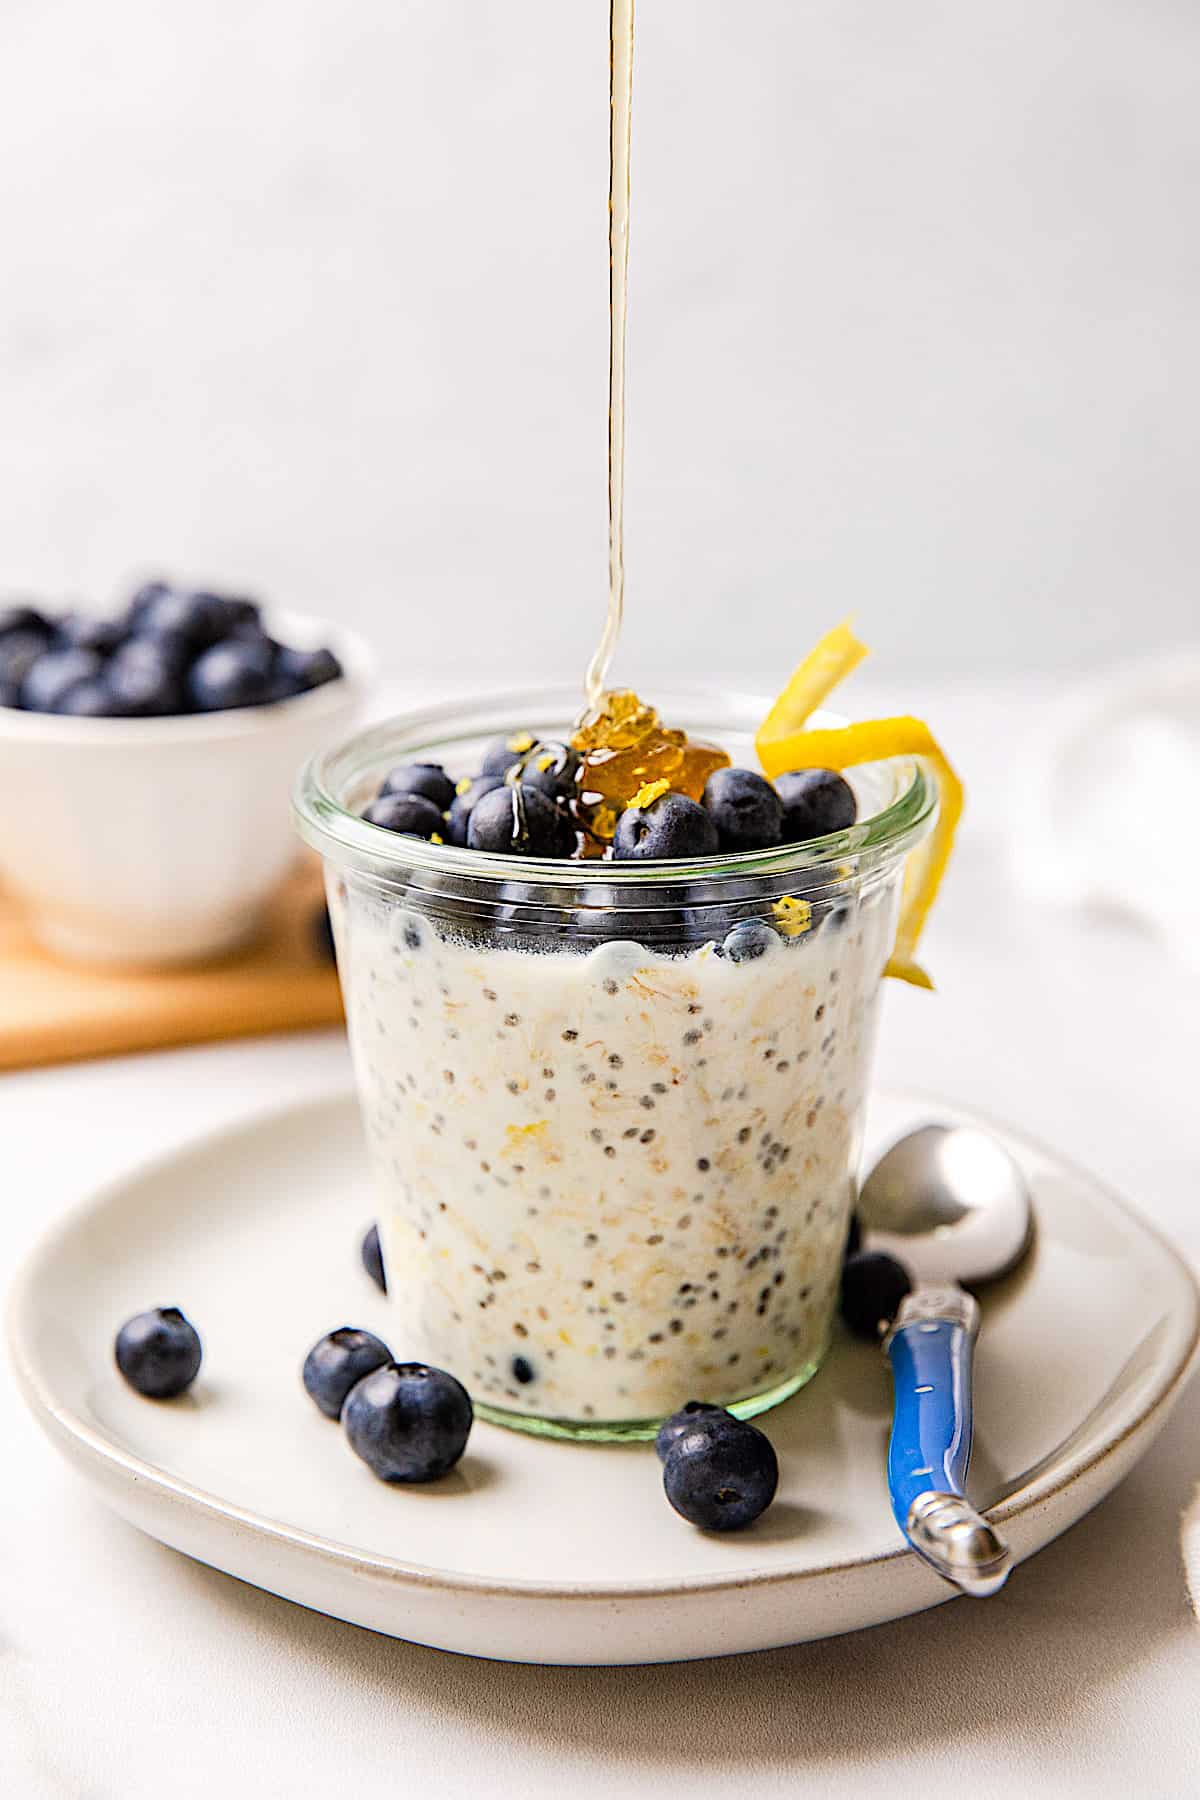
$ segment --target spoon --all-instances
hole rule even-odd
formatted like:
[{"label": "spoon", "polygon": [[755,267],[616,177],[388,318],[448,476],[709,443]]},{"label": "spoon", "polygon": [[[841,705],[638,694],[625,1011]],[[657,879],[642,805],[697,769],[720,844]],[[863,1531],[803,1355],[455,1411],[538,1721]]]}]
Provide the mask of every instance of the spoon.
[{"label": "spoon", "polygon": [[1019,1168],[998,1142],[976,1129],[930,1125],[908,1134],[885,1153],[860,1188],[859,1215],[868,1247],[895,1256],[919,1283],[903,1302],[883,1345],[894,1371],[894,1414],[887,1462],[892,1511],[911,1547],[942,1577],[976,1598],[992,1594],[1004,1584],[1012,1564],[1011,1552],[999,1533],[969,1504],[963,1491],[972,1442],[972,1355],[979,1324],[979,1305],[965,1288],[1003,1277],[1023,1259],[1032,1241],[1032,1212],[1027,1184]]}]

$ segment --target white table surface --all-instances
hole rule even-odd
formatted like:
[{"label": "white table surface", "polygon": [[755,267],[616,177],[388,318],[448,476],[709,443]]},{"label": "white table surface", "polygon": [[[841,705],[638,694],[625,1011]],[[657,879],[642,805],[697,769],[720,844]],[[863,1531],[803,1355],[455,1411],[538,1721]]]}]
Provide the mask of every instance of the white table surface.
[{"label": "white table surface", "polygon": [[[726,1661],[625,1670],[561,1670],[486,1664],[388,1640],[298,1609],[160,1547],[108,1514],[62,1465],[25,1415],[5,1367],[0,1377],[0,1793],[7,1800],[123,1800],[239,1796],[641,1796],[840,1796],[956,1789],[973,1797],[1200,1793],[1200,1629],[1188,1607],[1179,1550],[1179,1517],[1200,1479],[1200,1385],[1191,1388],[1151,1455],[1115,1495],[984,1604],[959,1599],[933,1613],[835,1641]],[[1006,1118],[1105,1176],[1200,1260],[1197,1166],[1198,977],[1116,924],[1047,914],[1014,900],[1004,855],[1014,748],[1047,713],[1050,696],[1027,685],[1007,691],[955,689],[929,708],[969,781],[973,802],[957,870],[926,944],[939,986],[937,998],[889,984],[878,1069],[882,1081],[925,1088]],[[0,1080],[0,1199],[9,1263],[86,1187],[181,1138],[348,1080],[341,1036],[321,1033],[16,1074]]]}]

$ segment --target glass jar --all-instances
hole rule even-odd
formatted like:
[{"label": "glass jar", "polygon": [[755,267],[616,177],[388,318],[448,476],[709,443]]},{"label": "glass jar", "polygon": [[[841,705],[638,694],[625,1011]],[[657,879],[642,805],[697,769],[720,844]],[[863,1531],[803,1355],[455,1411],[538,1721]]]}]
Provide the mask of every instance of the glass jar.
[{"label": "glass jar", "polygon": [[[357,1081],[377,1190],[396,1354],[449,1368],[468,1388],[482,1417],[542,1433],[576,1437],[644,1437],[688,1398],[708,1399],[749,1417],[786,1398],[816,1372],[829,1341],[856,1172],[881,977],[892,948],[905,856],[931,824],[937,796],[917,763],[890,763],[853,770],[861,823],[802,844],[686,862],[569,862],[486,854],[387,833],[358,816],[394,764],[439,761],[456,777],[476,771],[484,743],[518,729],[562,741],[579,706],[574,689],[515,694],[408,714],[311,760],[296,789],[300,833],[322,853]],[[752,732],[765,707],[755,699],[655,692],[661,716],[754,767]]]}]

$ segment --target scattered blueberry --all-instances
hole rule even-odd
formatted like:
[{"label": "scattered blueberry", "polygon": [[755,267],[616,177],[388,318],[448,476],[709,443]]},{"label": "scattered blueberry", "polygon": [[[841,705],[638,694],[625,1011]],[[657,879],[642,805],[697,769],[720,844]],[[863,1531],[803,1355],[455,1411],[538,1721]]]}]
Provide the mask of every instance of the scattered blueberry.
[{"label": "scattered blueberry", "polygon": [[343,673],[342,665],[332,650],[326,647],[313,650],[300,650],[280,645],[274,665],[272,698],[286,698],[299,693],[307,692],[340,678]]},{"label": "scattered blueberry", "polygon": [[118,1368],[128,1383],[144,1396],[159,1399],[174,1398],[190,1386],[200,1367],[202,1356],[201,1342],[194,1328],[177,1307],[154,1309],[134,1316],[121,1327],[115,1340],[115,1356]]},{"label": "scattered blueberry", "polygon": [[0,682],[19,691],[35,662],[47,651],[49,640],[45,632],[36,628],[19,627],[5,633],[0,639]]},{"label": "scattered blueberry", "polygon": [[699,1424],[681,1434],[668,1449],[663,1466],[663,1486],[671,1506],[688,1521],[704,1529],[722,1531],[742,1528],[757,1519],[774,1498],[778,1483],[778,1462],[772,1445],[762,1432],[731,1417],[727,1423]]},{"label": "scattered blueberry", "polygon": [[268,698],[270,683],[270,666],[260,646],[231,638],[203,651],[192,665],[187,677],[187,691],[193,706],[200,711],[228,710],[261,704]]},{"label": "scattered blueberry", "polygon": [[393,794],[402,795],[418,795],[431,801],[441,813],[447,811],[455,798],[455,786],[439,764],[416,763],[397,766],[389,772],[380,788],[380,797]]},{"label": "scattered blueberry", "polygon": [[683,795],[669,792],[662,795],[646,808],[628,808],[619,817],[613,843],[613,856],[619,860],[684,858],[714,854],[720,849],[717,830],[707,810]]},{"label": "scattered blueberry", "polygon": [[770,847],[780,843],[782,834],[783,806],[779,796],[769,782],[753,771],[739,768],[726,768],[714,771],[705,785],[703,803],[716,826],[721,848],[735,852]]},{"label": "scattered blueberry", "polygon": [[387,794],[373,801],[366,809],[363,816],[369,822],[395,833],[427,839],[443,834],[445,822],[440,811],[433,802],[418,795],[402,794]]},{"label": "scattered blueberry", "polygon": [[522,791],[503,785],[483,796],[471,810],[466,841],[471,849],[496,853],[549,857],[570,857],[576,848],[576,835],[569,818],[539,790]]},{"label": "scattered blueberry", "polygon": [[664,1461],[669,1450],[681,1435],[695,1427],[706,1428],[733,1416],[725,1409],[713,1403],[690,1400],[682,1408],[665,1420],[659,1428],[655,1441],[656,1452],[660,1462]]},{"label": "scattered blueberry", "polygon": [[521,1385],[529,1385],[535,1378],[535,1372],[528,1359],[521,1355],[513,1356],[511,1367],[514,1380]]},{"label": "scattered blueberry", "polygon": [[180,663],[177,658],[180,639],[160,638],[130,638],[114,652],[105,669],[105,681],[113,698],[115,710],[123,716],[142,717],[174,714],[184,710],[183,694],[179,679]]},{"label": "scattered blueberry", "polygon": [[62,712],[64,702],[73,689],[100,677],[103,669],[102,659],[93,651],[66,648],[47,650],[31,664],[21,686],[21,704],[28,710],[47,713]]},{"label": "scattered blueberry", "polygon": [[303,1365],[302,1378],[305,1389],[321,1412],[331,1419],[338,1419],[350,1390],[366,1375],[392,1361],[391,1352],[379,1338],[364,1329],[345,1326],[326,1334],[310,1349]]},{"label": "scattered blueberry", "polygon": [[382,1480],[393,1482],[422,1482],[436,1479],[450,1470],[463,1454],[473,1420],[472,1403],[465,1389],[451,1374],[417,1363],[390,1363],[365,1376],[350,1392],[343,1409],[342,1422],[352,1448]]},{"label": "scattered blueberry", "polygon": [[896,1318],[902,1301],[912,1291],[912,1282],[906,1270],[896,1259],[884,1253],[860,1250],[848,1256],[843,1266],[840,1302],[841,1319],[853,1334],[869,1342],[877,1343]]},{"label": "scattered blueberry", "polygon": [[735,963],[742,963],[760,958],[778,942],[777,934],[760,919],[746,919],[733,926],[724,939],[722,947],[726,956]]},{"label": "scattered blueberry", "polygon": [[487,794],[504,785],[502,776],[479,775],[470,779],[469,786],[462,792],[456,792],[449,809],[446,837],[450,843],[460,847],[466,847],[471,813],[477,801]]},{"label": "scattered blueberry", "polygon": [[360,1254],[363,1267],[370,1278],[383,1293],[387,1293],[387,1282],[377,1224],[372,1223],[363,1237],[360,1248]]},{"label": "scattered blueberry", "polygon": [[860,1216],[853,1211],[850,1215],[846,1241],[844,1248],[843,1261],[855,1255],[860,1251],[862,1243],[862,1230]]},{"label": "scattered blueberry", "polygon": [[816,768],[789,772],[777,778],[776,789],[783,806],[783,839],[788,842],[796,842],[847,829],[854,824],[857,816],[857,804],[853,790],[840,774],[832,770]]}]

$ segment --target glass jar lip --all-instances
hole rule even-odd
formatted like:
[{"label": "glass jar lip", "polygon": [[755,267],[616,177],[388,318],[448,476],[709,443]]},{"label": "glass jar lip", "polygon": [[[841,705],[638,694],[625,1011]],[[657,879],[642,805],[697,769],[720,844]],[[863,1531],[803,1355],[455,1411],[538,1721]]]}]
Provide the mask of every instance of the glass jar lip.
[{"label": "glass jar lip", "polygon": [[[534,716],[562,701],[563,688],[544,687],[482,693],[399,713],[311,756],[299,773],[293,793],[293,815],[299,833],[308,844],[336,862],[340,853],[406,874],[419,870],[476,881],[561,887],[565,878],[573,884],[639,889],[655,885],[786,873],[854,857],[876,863],[903,856],[919,840],[937,811],[937,789],[917,759],[908,759],[908,779],[891,803],[847,829],[797,843],[707,857],[649,861],[570,861],[483,852],[389,832],[343,805],[335,793],[351,780],[448,738],[470,709],[486,708],[511,721]],[[750,721],[765,716],[770,701],[758,695],[694,689],[672,693],[673,702],[688,701],[698,709],[737,708]],[[822,711],[812,715],[814,727],[846,725],[845,717]]]}]

